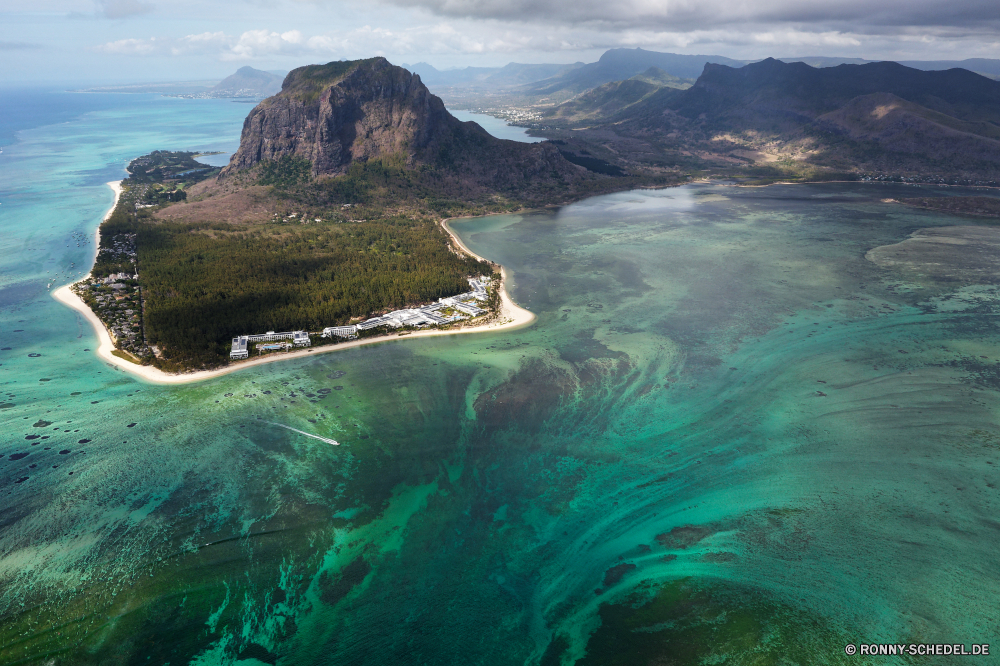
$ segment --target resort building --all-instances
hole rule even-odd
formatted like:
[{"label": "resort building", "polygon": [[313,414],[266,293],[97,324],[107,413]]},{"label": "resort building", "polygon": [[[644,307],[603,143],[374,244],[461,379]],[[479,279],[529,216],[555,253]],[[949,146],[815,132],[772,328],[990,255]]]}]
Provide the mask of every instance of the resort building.
[{"label": "resort building", "polygon": [[[482,276],[478,278],[468,278],[472,291],[451,297],[439,299],[437,303],[390,312],[353,325],[328,327],[323,329],[322,338],[333,338],[356,339],[359,332],[382,326],[394,328],[412,327],[416,328],[449,323],[470,317],[476,317],[486,314],[486,310],[477,306],[476,302],[488,300],[487,287],[490,281],[489,277]],[[233,338],[231,359],[248,359],[250,343],[269,343],[256,346],[259,352],[311,346],[309,335],[306,331],[281,332],[269,331],[264,334],[249,335]],[[290,339],[291,343],[271,344]],[[446,309],[452,313],[445,314]]]},{"label": "resort building", "polygon": [[349,339],[357,339],[358,327],[353,325],[348,326],[328,327],[323,329],[322,337],[327,338],[335,337],[333,336]]},{"label": "resort building", "polygon": [[286,339],[291,339],[293,334],[290,332],[277,333],[273,331],[268,331],[267,333],[263,334],[252,335],[246,336],[250,342],[269,342]]},{"label": "resort building", "polygon": [[248,336],[240,336],[232,339],[232,345],[230,355],[230,359],[243,359],[248,358],[249,354],[248,347]]},{"label": "resort building", "polygon": [[311,346],[311,341],[307,332],[303,331],[298,331],[277,333],[273,331],[268,331],[268,333],[246,336],[249,342],[272,342],[280,340],[291,340],[295,346]]}]

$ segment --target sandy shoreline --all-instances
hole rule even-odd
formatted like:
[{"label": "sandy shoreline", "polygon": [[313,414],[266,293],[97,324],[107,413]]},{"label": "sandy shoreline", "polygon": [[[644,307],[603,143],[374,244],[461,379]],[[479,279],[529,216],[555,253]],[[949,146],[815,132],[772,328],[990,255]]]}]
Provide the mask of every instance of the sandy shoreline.
[{"label": "sandy shoreline", "polygon": [[[99,339],[98,356],[108,363],[150,383],[165,384],[180,384],[200,381],[227,374],[258,365],[392,341],[439,336],[447,336],[521,328],[533,322],[536,315],[512,302],[505,288],[506,274],[501,266],[501,310],[497,319],[490,323],[448,331],[431,330],[389,335],[326,346],[270,355],[212,370],[204,370],[177,374],[167,373],[151,366],[141,366],[112,355],[115,348],[105,326],[92,310],[70,288],[75,282],[64,286],[52,292],[52,296],[58,301],[82,314],[93,327]],[[447,221],[443,221],[442,226],[457,246],[470,255],[482,260],[483,258],[470,251],[447,225]],[[120,182],[107,183],[115,191],[115,201],[103,220],[108,219],[116,206],[122,191]],[[96,234],[98,249],[100,240],[99,227]]]}]

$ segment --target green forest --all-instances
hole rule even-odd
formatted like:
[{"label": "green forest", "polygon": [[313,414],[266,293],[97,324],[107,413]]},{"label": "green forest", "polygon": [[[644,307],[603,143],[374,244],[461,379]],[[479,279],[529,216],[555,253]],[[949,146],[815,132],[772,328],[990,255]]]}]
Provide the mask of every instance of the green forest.
[{"label": "green forest", "polygon": [[491,272],[489,267],[450,253],[445,236],[433,220],[397,218],[375,222],[303,226],[279,224],[237,231],[206,226],[192,229],[189,225],[142,225],[137,242],[147,315],[148,339],[187,364],[211,364],[225,357],[232,336],[269,330],[316,330],[387,309],[431,301],[467,290],[466,275]]},{"label": "green forest", "polygon": [[156,222],[147,211],[133,212],[121,205],[101,229],[109,237],[135,232],[147,341],[159,347],[164,357],[154,362],[165,369],[218,366],[227,362],[229,342],[235,335],[275,330],[316,330],[389,309],[431,301],[468,290],[467,276],[492,273],[491,265],[454,254],[449,248],[449,239],[433,218],[398,216],[365,222],[304,224],[279,222],[244,226],[222,223],[180,224]]}]

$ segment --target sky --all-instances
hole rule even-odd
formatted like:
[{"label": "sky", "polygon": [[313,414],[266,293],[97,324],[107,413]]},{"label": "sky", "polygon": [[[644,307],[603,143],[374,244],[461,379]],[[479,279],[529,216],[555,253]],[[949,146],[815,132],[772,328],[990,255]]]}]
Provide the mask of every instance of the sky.
[{"label": "sky", "polygon": [[244,65],[271,70],[287,70],[306,64],[383,55],[396,64],[427,62],[441,69],[472,66],[501,66],[509,62],[548,63],[593,62],[608,48],[622,47],[748,59],[770,57],[835,56],[871,59],[959,60],[974,57],[1000,58],[1000,2],[994,0],[447,0],[173,0],[0,0],[0,84],[45,83],[99,84],[220,79]]}]

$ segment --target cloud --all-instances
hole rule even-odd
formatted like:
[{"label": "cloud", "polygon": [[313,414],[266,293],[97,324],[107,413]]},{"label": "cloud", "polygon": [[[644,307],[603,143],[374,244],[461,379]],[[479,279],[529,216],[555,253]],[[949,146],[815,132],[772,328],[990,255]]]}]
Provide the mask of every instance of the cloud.
[{"label": "cloud", "polygon": [[391,4],[428,10],[436,15],[459,18],[530,22],[539,21],[564,25],[591,25],[609,29],[644,27],[665,30],[702,30],[731,25],[790,23],[836,27],[851,30],[861,25],[874,26],[971,26],[989,23],[1000,26],[1000,4],[993,0],[957,0],[947,3],[936,0],[795,0],[623,0],[614,3],[603,0],[427,0],[385,0]]},{"label": "cloud", "polygon": [[236,34],[218,31],[170,37],[120,39],[97,47],[100,52],[155,57],[205,57],[225,62],[275,61],[319,62],[382,55],[405,61],[428,60],[455,65],[470,64],[470,57],[499,63],[502,57],[540,62],[562,62],[591,57],[606,49],[619,47],[688,53],[711,53],[749,59],[776,56],[850,55],[854,57],[908,59],[994,57],[999,41],[998,32],[985,23],[973,26],[883,27],[845,24],[835,28],[820,24],[766,21],[701,26],[693,29],[651,23],[643,26],[613,25],[591,22],[575,25],[540,22],[528,23],[495,19],[432,19],[422,22],[411,15],[405,28],[370,25],[310,34],[301,30],[255,29]]},{"label": "cloud", "polygon": [[163,53],[166,46],[163,40],[157,40],[155,37],[147,40],[131,38],[114,41],[98,46],[96,50],[103,53],[119,55],[151,55]]},{"label": "cloud", "polygon": [[145,14],[151,12],[154,8],[152,4],[138,0],[100,0],[99,4],[102,16],[112,19],[120,19]]}]

